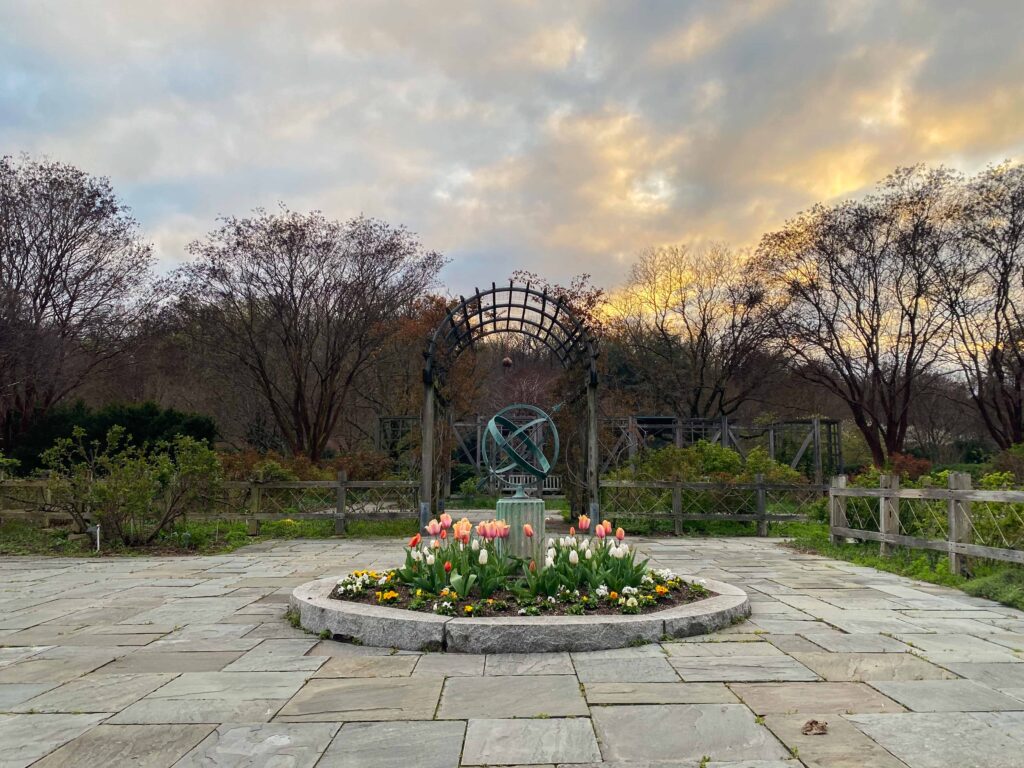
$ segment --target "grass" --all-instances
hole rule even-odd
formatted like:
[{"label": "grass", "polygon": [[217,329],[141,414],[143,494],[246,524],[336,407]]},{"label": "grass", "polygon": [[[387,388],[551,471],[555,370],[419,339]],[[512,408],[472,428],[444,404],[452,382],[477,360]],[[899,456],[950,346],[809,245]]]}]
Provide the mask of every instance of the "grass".
[{"label": "grass", "polygon": [[[682,535],[693,537],[740,537],[757,535],[757,522],[722,520],[709,520],[707,521],[683,521],[682,526]],[[623,527],[630,535],[643,536],[674,535],[674,522],[670,517],[658,518],[636,518],[620,517],[613,521],[615,525]],[[818,524],[800,520],[791,522],[769,522],[768,536],[779,537],[795,537],[811,532]]]},{"label": "grass", "polygon": [[[245,521],[201,520],[179,521],[174,527],[163,532],[152,545],[129,547],[119,542],[103,541],[99,555],[120,555],[124,556],[190,554],[216,554],[230,552],[244,546],[262,541],[301,538],[323,539],[334,537],[333,520],[297,520],[283,519],[262,522],[260,536],[249,536]],[[71,528],[45,528],[26,521],[15,520],[0,523],[0,555],[45,555],[83,557],[97,556],[94,539],[75,537]],[[419,522],[414,519],[383,521],[349,521],[346,538],[395,537],[415,534]]]},{"label": "grass", "polygon": [[795,536],[789,545],[800,551],[813,553],[936,584],[958,588],[970,595],[989,599],[1024,611],[1024,568],[1000,562],[976,559],[970,561],[970,574],[965,576],[954,573],[950,570],[948,559],[945,553],[897,548],[888,556],[880,556],[877,542],[833,544],[829,539],[828,526],[824,524],[807,524],[806,530]]}]

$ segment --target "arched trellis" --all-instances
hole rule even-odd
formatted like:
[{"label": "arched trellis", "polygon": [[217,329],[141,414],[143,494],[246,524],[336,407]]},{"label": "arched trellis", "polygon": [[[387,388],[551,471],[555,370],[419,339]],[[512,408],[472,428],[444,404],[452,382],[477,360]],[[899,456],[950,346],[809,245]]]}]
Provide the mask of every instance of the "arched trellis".
[{"label": "arched trellis", "polygon": [[454,361],[477,341],[496,334],[518,334],[528,336],[547,347],[565,369],[580,369],[583,375],[587,404],[586,447],[586,479],[588,500],[592,509],[598,500],[597,367],[597,343],[590,330],[563,298],[554,296],[529,284],[519,285],[511,282],[506,286],[477,290],[470,298],[463,297],[450,309],[425,346],[423,375],[424,399],[421,421],[422,467],[420,502],[421,521],[425,523],[434,510],[433,487],[436,407],[439,387],[443,384]]}]

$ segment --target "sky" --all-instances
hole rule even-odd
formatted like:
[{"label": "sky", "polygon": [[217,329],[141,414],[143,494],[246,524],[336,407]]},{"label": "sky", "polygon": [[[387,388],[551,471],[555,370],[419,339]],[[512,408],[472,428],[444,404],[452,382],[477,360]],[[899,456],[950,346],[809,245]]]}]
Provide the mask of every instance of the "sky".
[{"label": "sky", "polygon": [[621,284],[637,251],[649,245],[717,240],[743,248],[811,204],[860,195],[899,165],[943,163],[970,173],[989,163],[1024,156],[1024,4],[1019,0],[815,0],[450,2],[200,0],[0,0],[0,154],[42,154],[109,177],[153,243],[162,271],[183,262],[187,243],[212,229],[217,217],[285,203],[294,210],[317,209],[341,220],[361,213],[406,226],[451,259],[441,279],[455,293],[507,278],[520,267],[561,283],[584,271],[605,288]]}]

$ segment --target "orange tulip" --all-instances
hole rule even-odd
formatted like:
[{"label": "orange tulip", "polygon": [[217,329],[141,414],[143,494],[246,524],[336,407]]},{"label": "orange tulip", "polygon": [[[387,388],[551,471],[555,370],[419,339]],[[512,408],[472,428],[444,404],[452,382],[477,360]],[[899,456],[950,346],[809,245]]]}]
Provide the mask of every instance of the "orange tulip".
[{"label": "orange tulip", "polygon": [[606,535],[612,533],[612,525],[610,521],[606,519],[601,522],[602,527],[604,527]]},{"label": "orange tulip", "polygon": [[422,539],[421,534],[417,533],[409,540],[408,545],[409,549],[415,548],[419,545]]},{"label": "orange tulip", "polygon": [[581,532],[585,532],[589,530],[591,522],[590,518],[586,515],[580,514],[578,521],[578,527]]},{"label": "orange tulip", "polygon": [[529,567],[530,572],[536,572],[536,563],[533,559],[532,561],[531,559]]},{"label": "orange tulip", "polygon": [[526,537],[531,538],[534,536],[534,531],[531,525],[528,523],[523,525],[523,531]]},{"label": "orange tulip", "polygon": [[575,536],[575,528],[572,526],[570,526],[569,531],[569,535],[571,536]]},{"label": "orange tulip", "polygon": [[622,541],[625,537],[625,533],[624,528],[620,527],[615,530],[615,536],[618,541]]}]

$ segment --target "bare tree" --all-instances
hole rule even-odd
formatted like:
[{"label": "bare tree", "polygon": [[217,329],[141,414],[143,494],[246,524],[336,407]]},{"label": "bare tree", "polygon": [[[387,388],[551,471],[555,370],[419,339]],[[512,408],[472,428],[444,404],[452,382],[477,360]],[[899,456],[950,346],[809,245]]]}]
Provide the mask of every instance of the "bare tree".
[{"label": "bare tree", "polygon": [[249,218],[228,218],[203,240],[193,242],[188,249],[196,259],[177,273],[177,290],[210,352],[223,355],[241,377],[266,403],[290,450],[319,460],[362,375],[389,338],[396,332],[398,315],[433,282],[444,260],[437,252],[427,251],[410,232],[377,220],[360,217],[346,222],[331,221],[318,212],[301,214],[282,207],[276,214],[259,209]]},{"label": "bare tree", "polygon": [[774,329],[774,309],[760,283],[751,278],[746,260],[721,243],[697,248],[682,244],[642,251],[624,289],[612,301],[610,328],[620,338],[631,369],[638,373],[652,400],[670,407],[678,416],[704,418],[736,412],[772,372],[759,364],[771,359],[763,353]]},{"label": "bare tree", "polygon": [[945,287],[953,318],[953,357],[964,377],[972,400],[993,440],[1002,450],[1024,440],[1024,166],[1004,164],[986,169],[969,181],[961,214],[961,258],[948,266]]},{"label": "bare tree", "polygon": [[849,408],[854,422],[863,435],[876,465],[882,467],[890,454],[903,452],[915,387],[937,368],[950,325],[949,309],[942,301],[942,274],[952,255],[955,236],[952,195],[957,179],[950,171],[904,167],[885,179],[876,193],[861,200],[830,206],[818,205],[763,238],[758,250],[762,270],[789,302],[780,319],[780,334],[797,364],[795,371],[839,396]]},{"label": "bare tree", "polygon": [[114,193],[108,179],[90,175],[70,165],[48,160],[0,158],[0,430],[0,436],[8,446],[33,420],[79,388],[90,377],[111,368],[134,343],[136,323],[149,305],[141,298],[150,275],[151,249],[139,239],[136,222]]}]

